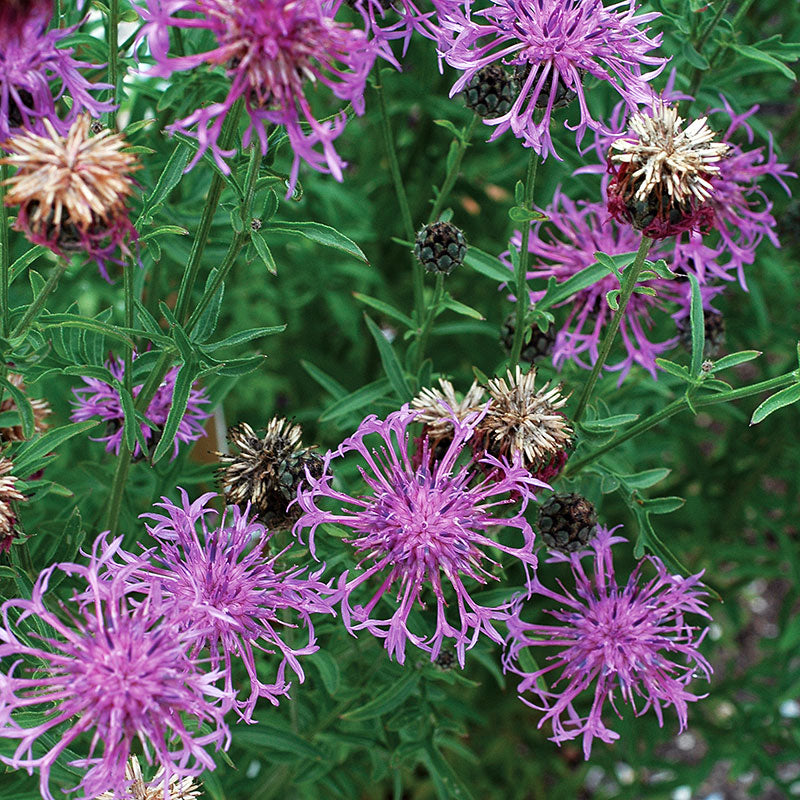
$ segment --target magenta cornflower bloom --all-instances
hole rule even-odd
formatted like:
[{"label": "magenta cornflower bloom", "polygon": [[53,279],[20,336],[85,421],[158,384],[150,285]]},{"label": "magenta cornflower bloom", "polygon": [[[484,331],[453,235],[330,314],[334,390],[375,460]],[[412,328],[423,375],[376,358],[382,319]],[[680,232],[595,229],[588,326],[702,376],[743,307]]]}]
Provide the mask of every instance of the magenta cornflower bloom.
[{"label": "magenta cornflower bloom", "polygon": [[[567,555],[552,550],[548,563],[569,562],[575,582],[575,592],[568,591],[559,581],[560,593],[546,588],[536,574],[529,587],[532,592],[556,603],[558,609],[546,611],[558,624],[531,624],[520,619],[521,601],[508,621],[509,635],[506,667],[523,678],[518,687],[520,695],[530,691],[536,699],[521,698],[532,708],[545,712],[538,724],[538,728],[550,721],[557,744],[583,736],[584,757],[589,758],[594,737],[611,744],[620,735],[605,726],[601,715],[607,699],[616,713],[615,690],[623,702],[632,706],[637,717],[652,708],[662,727],[665,708],[673,705],[682,731],[687,725],[687,703],[702,698],[687,691],[688,684],[698,675],[709,679],[712,669],[698,649],[708,629],[701,630],[685,622],[685,614],[696,614],[709,619],[700,582],[702,572],[687,578],[670,574],[658,557],[648,557],[639,562],[624,587],[616,583],[611,547],[626,540],[601,526],[592,544],[594,573],[588,575],[581,560],[592,555],[590,549]],[[549,664],[529,674],[518,663],[520,652],[526,647],[557,647],[559,652],[546,658]],[[591,692],[594,687],[590,710],[583,716],[578,705],[579,696]],[[645,582],[640,572],[647,561],[656,569],[656,576]],[[637,697],[645,701],[641,709],[636,707]]]},{"label": "magenta cornflower bloom", "polygon": [[[607,7],[599,0],[536,0],[524,3],[519,0],[492,0],[490,7],[470,14],[451,14],[441,23],[455,36],[452,42],[441,45],[445,62],[464,73],[452,88],[451,96],[465,89],[479,70],[492,64],[508,64],[518,78],[519,94],[507,113],[484,122],[497,127],[490,141],[509,129],[544,158],[551,153],[558,159],[550,134],[551,112],[577,98],[580,109],[580,121],[576,128],[578,144],[588,128],[601,130],[602,124],[589,113],[582,82],[586,74],[609,83],[632,109],[654,96],[648,82],[663,69],[667,59],[647,54],[660,44],[661,34],[649,39],[645,25],[661,16],[656,12],[637,15],[634,0],[622,0]],[[644,65],[656,68],[646,73],[641,72]],[[538,123],[535,118],[537,110],[542,112]]]},{"label": "magenta cornflower bloom", "polygon": [[[106,434],[95,440],[105,442],[105,451],[119,454],[123,435],[124,414],[118,390],[112,385],[94,377],[82,377],[85,386],[72,390],[75,397],[74,410],[70,418],[74,421],[85,421],[98,416],[106,422]],[[141,432],[150,446],[155,446],[159,440],[171,408],[179,368],[175,366],[168,371],[150,403],[144,415],[151,425],[141,423]],[[202,408],[210,403],[206,391],[195,382],[190,391],[185,413],[179,424],[175,437],[172,458],[177,456],[180,443],[188,444],[205,436],[204,423],[212,414]],[[111,355],[105,366],[116,380],[122,383],[124,376],[124,362]],[[138,442],[132,454],[135,460],[143,454]],[[133,386],[133,397],[137,397],[144,384]]]},{"label": "magenta cornflower bloom", "polygon": [[[140,567],[136,559],[110,579],[104,569],[119,550],[121,538],[108,543],[103,535],[95,541],[87,566],[68,563],[56,564],[42,572],[34,585],[31,599],[15,599],[4,602],[0,626],[1,694],[0,737],[19,741],[13,756],[0,756],[3,762],[17,769],[40,770],[40,794],[47,800],[54,800],[49,785],[51,767],[68,751],[87,745],[87,756],[68,763],[86,771],[77,787],[84,797],[95,797],[108,790],[123,793],[131,781],[126,779],[125,766],[135,740],[140,743],[146,760],[163,768],[165,787],[173,777],[197,775],[215,764],[206,747],[227,747],[230,735],[222,719],[230,701],[215,685],[221,675],[198,669],[198,663],[187,655],[188,645],[182,632],[165,620],[166,607],[155,591],[146,603],[132,602],[127,575]],[[85,590],[67,603],[44,601],[56,569],[85,582]]]},{"label": "magenta cornflower bloom", "polygon": [[[461,420],[453,415],[453,438],[440,458],[430,458],[428,441],[423,442],[423,456],[416,467],[408,448],[412,443],[408,429],[418,415],[405,406],[382,421],[372,414],[363,420],[357,431],[325,456],[323,474],[317,479],[307,473],[307,483],[298,492],[298,502],[303,512],[292,530],[298,535],[308,528],[311,548],[318,525],[329,523],[351,529],[355,536],[347,541],[369,566],[353,578],[346,570],[338,581],[343,620],[350,633],[363,629],[384,641],[388,653],[403,664],[407,641],[437,658],[445,638],[452,638],[459,661],[463,667],[465,650],[473,646],[482,632],[498,643],[503,642],[493,623],[505,619],[510,603],[484,607],[471,597],[469,586],[478,587],[498,578],[488,570],[495,562],[487,550],[499,551],[519,560],[527,571],[537,564],[533,550],[534,534],[523,513],[534,488],[546,485],[530,476],[517,459],[511,465],[488,455],[481,462],[492,467],[490,478],[475,464],[456,465],[484,412],[471,414]],[[359,468],[368,493],[352,497],[333,487],[333,462],[352,453],[358,454],[366,466]],[[435,632],[411,631],[409,617],[415,605],[423,607],[432,600],[436,609]],[[502,543],[492,534],[495,526],[518,528],[523,542],[518,548]],[[378,586],[364,605],[354,598],[377,578]],[[519,502],[521,506],[508,518],[493,511]],[[373,434],[381,444],[378,450],[366,442]]]},{"label": "magenta cornflower bloom", "polygon": [[[610,256],[636,252],[641,237],[633,228],[609,218],[603,203],[576,203],[557,190],[551,205],[545,209],[548,220],[533,223],[529,240],[529,251],[534,255],[533,268],[527,275],[529,280],[547,280],[554,277],[559,284],[596,262],[595,253],[600,252]],[[668,326],[672,336],[665,340],[652,340],[653,330],[661,319],[686,317],[691,299],[689,287],[685,282],[655,278],[642,283],[656,295],[633,293],[619,328],[626,355],[619,363],[606,365],[606,369],[620,372],[620,384],[635,363],[656,377],[655,359],[677,343],[672,320]],[[608,275],[559,304],[569,308],[567,317],[557,331],[553,352],[553,363],[559,370],[568,359],[589,370],[598,357],[599,345],[606,327],[615,313],[608,305],[605,294],[620,287],[615,275]],[[712,310],[711,299],[723,289],[719,287],[701,287],[705,309]],[[671,256],[671,251],[656,243],[647,256],[652,261]],[[545,293],[544,289],[530,291],[531,302],[536,303]],[[517,230],[512,237],[511,245],[518,249],[521,245],[521,234]],[[512,268],[506,252],[500,257]]]},{"label": "magenta cornflower bloom", "polygon": [[[209,650],[211,670],[224,676],[225,693],[235,695],[233,665],[240,660],[246,669],[251,688],[249,699],[234,701],[234,708],[249,723],[259,697],[264,697],[277,706],[280,695],[287,695],[291,684],[284,677],[288,666],[302,683],[305,676],[298,657],[317,651],[311,614],[332,614],[331,588],[319,580],[323,567],[306,576],[303,566],[279,567],[291,545],[271,554],[268,547],[271,537],[249,512],[233,506],[220,516],[209,504],[215,493],[206,493],[192,503],[182,488],[180,506],[163,497],[158,505],[164,512],[141,515],[156,524],[146,526],[159,545],[147,551],[149,561],[128,578],[135,587],[148,593],[155,586],[169,609],[169,619],[180,628],[193,656]],[[295,631],[302,627],[306,641],[291,646],[283,640],[284,631]],[[260,681],[258,670],[272,662],[275,679],[271,684]],[[256,650],[269,655],[256,665]]]},{"label": "magenta cornflower bloom", "polygon": [[[46,134],[42,121],[46,118],[61,135],[66,135],[71,124],[83,110],[96,117],[113,109],[113,103],[99,101],[90,93],[112,88],[107,84],[90,82],[81,73],[81,69],[94,69],[95,65],[73,59],[74,49],[58,47],[59,43],[73,32],[75,28],[46,30],[52,12],[52,3],[22,4],[3,0],[0,16],[0,142],[4,141],[13,133],[23,128],[36,133]],[[66,93],[73,102],[62,120],[56,112],[55,102]]]},{"label": "magenta cornflower bloom", "polygon": [[[304,91],[308,82],[316,89],[324,86],[359,115],[363,113],[365,81],[377,54],[377,47],[369,42],[365,32],[336,21],[320,0],[148,0],[140,12],[146,22],[139,37],[146,36],[157,67],[150,73],[166,77],[176,70],[192,69],[205,63],[223,68],[232,83],[225,99],[202,107],[173,125],[171,129],[195,137],[200,145],[190,167],[209,149],[223,172],[230,172],[222,157],[234,154],[221,148],[218,139],[225,116],[241,97],[251,119],[242,143],[247,146],[254,134],[259,139],[262,153],[266,153],[270,125],[284,125],[294,154],[289,184],[295,184],[301,159],[320,172],[329,172],[340,181],[345,163],[335,151],[333,142],[343,131],[348,118],[344,110],[325,120],[317,120]],[[169,29],[199,29],[209,31],[217,43],[213,49],[193,55],[169,57]]]}]

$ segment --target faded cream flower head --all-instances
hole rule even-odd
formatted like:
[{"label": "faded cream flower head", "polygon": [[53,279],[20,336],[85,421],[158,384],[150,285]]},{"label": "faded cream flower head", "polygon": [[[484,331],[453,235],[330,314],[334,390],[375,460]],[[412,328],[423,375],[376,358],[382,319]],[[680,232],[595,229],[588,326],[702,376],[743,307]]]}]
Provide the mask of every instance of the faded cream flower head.
[{"label": "faded cream flower head", "polygon": [[549,381],[537,390],[535,386],[536,371],[533,367],[525,374],[518,365],[513,373],[509,369],[506,377],[495,378],[488,381],[488,389],[491,399],[488,412],[478,426],[477,431],[487,451],[496,455],[504,455],[510,459],[519,453],[526,468],[536,471],[547,465],[570,445],[572,430],[566,417],[557,410],[566,404],[568,397],[561,395],[561,385],[551,387]]},{"label": "faded cream flower head", "polygon": [[[165,800],[166,795],[163,779],[163,768],[160,768],[150,783],[145,783],[137,756],[130,756],[125,768],[125,778],[132,782],[125,800]],[[172,775],[169,782],[169,800],[194,800],[200,796],[200,787],[196,785],[191,777],[181,778]],[[111,791],[99,794],[95,800],[122,800]]]},{"label": "faded cream flower head", "polygon": [[[34,434],[42,433],[49,427],[45,419],[53,412],[47,400],[32,398],[28,399],[33,412],[34,422]],[[21,424],[10,426],[0,427],[0,440],[9,441],[25,441]],[[0,414],[18,410],[17,404],[13,397],[5,397],[0,404]],[[19,373],[8,373],[7,380],[20,391],[25,392],[24,378]]]},{"label": "faded cream flower head", "polygon": [[660,190],[681,204],[693,197],[700,203],[706,202],[714,191],[708,176],[719,174],[719,163],[726,155],[730,147],[725,142],[715,141],[716,133],[708,126],[706,117],[696,119],[682,130],[684,120],[678,115],[677,108],[658,101],[652,108],[652,115],[641,112],[634,113],[629,122],[630,134],[613,142],[610,147],[617,152],[610,155],[612,162],[631,165],[632,170],[628,177],[634,189],[633,199],[644,202],[654,192]]},{"label": "faded cream flower head", "polygon": [[13,501],[22,501],[26,499],[16,488],[17,478],[12,474],[13,462],[8,458],[0,457],[0,552],[7,551],[11,544],[17,519],[12,506]]},{"label": "faded cream flower head", "polygon": [[424,387],[412,401],[412,408],[419,412],[414,420],[423,423],[426,427],[426,434],[433,439],[439,439],[453,435],[453,416],[461,422],[471,413],[480,410],[485,390],[475,381],[459,401],[452,383],[444,378],[439,378],[440,389],[433,387]]}]

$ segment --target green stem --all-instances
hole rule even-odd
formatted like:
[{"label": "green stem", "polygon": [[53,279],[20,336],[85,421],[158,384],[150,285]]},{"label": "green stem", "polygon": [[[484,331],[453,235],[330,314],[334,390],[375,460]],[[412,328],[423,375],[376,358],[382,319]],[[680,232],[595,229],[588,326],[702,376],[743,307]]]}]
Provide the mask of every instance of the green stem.
[{"label": "green stem", "polygon": [[[224,186],[224,178],[216,169],[213,174],[197,233],[193,241],[187,265],[181,279],[175,310],[175,316],[180,322],[185,323],[192,292],[199,270],[204,250],[208,240],[214,218]],[[238,122],[244,103],[240,98],[233,106],[224,123],[219,140],[221,149],[229,149],[237,132]]]},{"label": "green stem", "polygon": [[[682,397],[673,401],[664,408],[634,425],[612,440],[580,460],[568,464],[564,472],[564,476],[572,476],[620,445],[647,431],[689,407],[686,397]],[[721,403],[729,402],[764,392],[778,390],[794,383],[798,379],[793,372],[738,389],[718,393],[708,397],[692,400],[692,407],[696,409],[703,408]]]},{"label": "green stem", "polygon": [[8,211],[4,201],[6,192],[5,181],[8,177],[8,166],[3,164],[0,169],[0,207],[0,335],[6,337],[9,331],[9,321],[10,311],[9,307],[10,255]]},{"label": "green stem", "polygon": [[652,243],[648,237],[642,235],[638,250],[633,263],[624,270],[622,277],[622,285],[618,300],[619,304],[608,325],[595,363],[580,396],[577,408],[572,421],[576,424],[581,418],[591,397],[593,390],[608,356],[625,313],[626,308],[636,285]]},{"label": "green stem", "polygon": [[[400,169],[390,123],[382,81],[380,68],[377,68],[377,81],[374,88],[378,98],[384,140],[393,183],[402,218],[405,236],[408,240],[413,242],[415,235],[414,225]],[[424,303],[424,269],[417,259],[413,259],[413,280],[414,302],[418,325],[423,320],[425,308]]]},{"label": "green stem", "polygon": [[37,316],[39,312],[42,308],[48,296],[53,292],[62,276],[67,268],[68,264],[64,259],[59,259],[56,265],[53,269],[48,280],[40,293],[36,296],[28,307],[23,317],[13,330],[12,336],[16,337],[24,333]]},{"label": "green stem", "polygon": [[[531,226],[530,222],[523,223],[521,245],[515,273],[516,312],[515,319],[515,329],[509,361],[509,365],[513,367],[519,363],[525,331],[524,326],[525,315],[530,304],[530,300],[527,285],[527,271],[530,254],[528,249]],[[531,148],[527,171],[525,186],[524,206],[525,210],[532,210],[536,176],[539,158],[535,150]]]},{"label": "green stem", "polygon": [[473,114],[472,118],[469,124],[459,140],[456,155],[452,163],[449,168],[444,181],[435,201],[431,215],[431,221],[437,221],[441,214],[445,203],[458,177],[463,157],[470,142],[472,137],[477,123],[480,119],[477,114]]},{"label": "green stem", "polygon": [[[126,259],[123,264],[124,317],[125,321],[125,327],[131,330],[134,326],[134,300],[133,277],[133,267],[131,262]],[[126,346],[124,356],[124,371],[123,380],[125,388],[128,392],[132,392],[132,377],[133,343],[129,346]]]},{"label": "green stem", "polygon": [[115,108],[109,114],[110,127],[116,129],[116,112],[118,104],[119,86],[118,66],[119,46],[118,38],[119,26],[119,0],[110,0],[109,5],[108,32],[108,71],[112,94],[111,98]]},{"label": "green stem", "polygon": [[444,285],[445,275],[441,273],[436,275],[436,282],[432,301],[426,312],[425,318],[417,344],[415,358],[417,371],[419,371],[424,359],[425,352],[433,323],[438,311],[444,292]]}]

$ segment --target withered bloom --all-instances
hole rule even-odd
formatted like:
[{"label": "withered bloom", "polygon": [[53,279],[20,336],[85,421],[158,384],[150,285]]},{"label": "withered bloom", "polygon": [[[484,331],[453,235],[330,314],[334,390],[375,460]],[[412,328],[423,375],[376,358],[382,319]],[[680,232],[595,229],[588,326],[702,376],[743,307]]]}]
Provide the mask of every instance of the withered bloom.
[{"label": "withered bloom", "polygon": [[16,515],[12,506],[13,501],[22,501],[26,499],[16,488],[17,478],[12,474],[13,462],[8,458],[0,457],[0,552],[6,552],[10,549],[12,541],[16,535]]},{"label": "withered bloom", "polygon": [[249,503],[260,521],[270,529],[288,528],[301,514],[299,506],[287,507],[296,498],[298,488],[305,478],[306,468],[315,479],[322,475],[322,457],[311,447],[303,447],[301,442],[302,428],[284,418],[274,417],[269,422],[262,438],[245,422],[229,430],[228,439],[239,450],[238,454],[230,455],[219,453],[221,465],[218,471],[219,480],[227,502],[243,508]]},{"label": "withered bloom", "polygon": [[1,145],[10,155],[0,162],[17,168],[17,173],[7,180],[6,206],[21,206],[14,226],[34,243],[43,245],[64,258],[74,252],[83,251],[97,262],[102,275],[108,280],[105,263],[118,248],[129,255],[128,240],[136,240],[137,234],[129,219],[126,201],[133,194],[134,184],[129,174],[141,167],[135,155],[123,151],[126,144],[124,136],[105,129],[96,135],[90,135],[91,118],[83,114],[72,125],[66,137],[61,137],[48,119],[42,121],[50,136],[41,136],[27,131],[12,137]]},{"label": "withered bloom", "polygon": [[710,203],[714,190],[711,179],[720,172],[719,162],[727,155],[729,144],[715,140],[716,133],[708,126],[705,117],[694,120],[683,129],[684,120],[678,115],[676,108],[659,101],[648,111],[633,114],[629,122],[629,132],[611,144],[609,167],[613,176],[608,188],[608,210],[618,221],[627,221],[649,238],[658,239],[691,230],[707,230],[713,224],[714,212]]},{"label": "withered bloom", "polygon": [[[176,775],[172,775],[168,782],[168,793],[165,788],[163,778],[164,770],[160,767],[156,774],[150,782],[145,782],[138,758],[134,755],[129,757],[128,761],[125,767],[125,779],[131,783],[127,789],[129,800],[164,800],[168,798],[172,800],[195,800],[200,797],[201,790],[192,776],[180,778]],[[97,796],[97,800],[117,800],[114,791],[107,791]]]},{"label": "withered bloom", "polygon": [[[47,400],[29,398],[34,418],[34,434],[43,433],[49,427],[45,419],[53,412]],[[12,426],[0,427],[0,440],[11,442],[25,441],[21,424]],[[0,405],[0,414],[17,410],[17,405],[13,397],[5,397]],[[21,391],[25,391],[25,386],[23,376],[17,373],[9,373],[7,380]]]},{"label": "withered bloom", "polygon": [[517,364],[514,374],[509,370],[506,378],[495,378],[488,381],[488,389],[491,399],[488,411],[477,427],[475,447],[476,456],[482,449],[496,457],[505,456],[510,460],[519,453],[525,467],[542,480],[547,480],[560,472],[566,460],[566,449],[570,446],[572,430],[566,416],[558,410],[566,404],[568,398],[561,395],[561,385],[550,387],[549,382],[537,390],[535,386],[536,370],[534,366],[525,374]]}]

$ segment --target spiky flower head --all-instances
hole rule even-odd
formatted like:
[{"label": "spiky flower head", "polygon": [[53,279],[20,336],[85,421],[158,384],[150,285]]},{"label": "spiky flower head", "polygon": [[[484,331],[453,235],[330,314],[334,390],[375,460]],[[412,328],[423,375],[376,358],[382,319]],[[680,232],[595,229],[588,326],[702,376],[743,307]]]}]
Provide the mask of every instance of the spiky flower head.
[{"label": "spiky flower head", "polygon": [[[27,398],[33,413],[33,433],[38,434],[44,432],[49,427],[45,419],[53,412],[47,400],[35,398]],[[11,442],[17,442],[25,440],[22,424],[0,427],[0,440]],[[14,398],[9,395],[3,399],[0,405],[0,414],[10,412],[18,412],[18,407]],[[7,380],[21,392],[25,393],[25,385],[23,376],[12,372],[7,375]]]},{"label": "spiky flower head", "polygon": [[508,113],[519,91],[519,85],[514,73],[496,64],[490,64],[476,72],[467,86],[463,91],[467,107],[484,119],[494,119]]},{"label": "spiky flower head", "polygon": [[43,120],[47,136],[26,132],[14,136],[2,145],[10,154],[0,162],[17,168],[17,173],[7,180],[6,206],[20,206],[15,226],[33,242],[44,246],[64,257],[76,251],[83,251],[97,262],[103,276],[108,280],[105,263],[118,248],[129,254],[128,241],[138,237],[129,217],[126,202],[135,189],[129,174],[141,167],[136,156],[123,150],[126,145],[124,136],[105,129],[96,135],[90,135],[91,118],[84,114],[74,121],[65,137],[61,136],[48,119]]},{"label": "spiky flower head", "polygon": [[0,455],[0,553],[8,551],[16,534],[16,514],[13,507],[13,502],[19,502],[27,500],[16,487],[17,478],[13,475],[14,463],[8,458]]},{"label": "spiky flower head", "polygon": [[414,247],[414,253],[427,272],[448,275],[463,263],[467,251],[467,247],[463,232],[452,223],[444,221],[438,221],[424,226],[417,232]]},{"label": "spiky flower head", "polygon": [[[652,556],[641,560],[624,585],[617,585],[611,547],[626,540],[601,526],[589,550],[567,555],[552,551],[548,562],[568,562],[575,582],[574,593],[558,582],[561,591],[552,591],[541,582],[542,569],[531,581],[530,591],[554,603],[555,609],[546,610],[556,624],[532,624],[521,619],[526,606],[519,601],[508,623],[509,633],[505,667],[523,678],[517,688],[524,702],[543,714],[538,723],[538,728],[549,722],[553,730],[552,741],[559,744],[582,736],[584,756],[588,760],[595,737],[609,743],[620,737],[603,722],[603,707],[608,700],[616,712],[616,691],[621,702],[632,706],[637,717],[652,708],[662,726],[665,707],[674,707],[682,731],[687,725],[687,703],[701,698],[687,691],[688,684],[699,675],[708,678],[713,670],[698,649],[706,633],[689,624],[684,617],[694,614],[710,619],[701,586],[702,572],[686,578],[670,574],[661,560]],[[520,653],[527,647],[556,648],[556,652],[546,657],[547,665],[533,672],[524,671],[519,662]],[[586,693],[592,695],[591,710],[584,716],[579,711],[578,700]],[[657,574],[648,580],[641,575],[648,563]],[[593,572],[587,572],[581,559],[593,557]],[[637,697],[644,702],[637,709]]]},{"label": "spiky flower head", "polygon": [[693,120],[686,127],[675,106],[659,100],[647,110],[632,114],[628,123],[628,132],[611,143],[609,159],[613,177],[608,187],[609,210],[616,219],[627,221],[649,238],[658,239],[691,230],[708,229],[713,222],[713,209],[708,202],[714,193],[711,177],[719,174],[721,162],[729,151],[729,144],[715,140],[716,134],[707,123],[706,117]]},{"label": "spiky flower head", "polygon": [[[0,721],[0,737],[18,742],[12,755],[1,755],[0,759],[14,769],[40,770],[40,790],[43,800],[54,800],[49,784],[51,768],[59,758],[84,774],[75,790],[90,798],[109,791],[123,797],[130,783],[125,767],[135,741],[142,747],[147,760],[162,767],[165,788],[175,778],[191,777],[215,766],[207,747],[228,747],[229,733],[223,718],[230,701],[215,685],[221,675],[200,669],[197,660],[187,654],[188,644],[182,631],[166,621],[168,608],[155,592],[146,602],[137,602],[128,584],[128,575],[140,567],[136,560],[110,575],[105,568],[120,552],[121,538],[109,542],[103,535],[95,541],[87,564],[58,563],[43,571],[33,586],[31,599],[12,599],[3,603],[0,625],[0,676],[3,686],[3,715]],[[83,588],[66,603],[54,601],[48,589],[58,570],[75,579]],[[70,761],[68,753],[82,750],[81,757]]]},{"label": "spiky flower head", "polygon": [[[557,156],[550,134],[552,111],[570,95],[578,99],[581,119],[575,128],[579,142],[587,128],[598,129],[603,125],[589,113],[583,86],[584,74],[592,76],[611,85],[631,108],[647,101],[653,94],[647,82],[662,70],[666,59],[648,54],[660,43],[661,35],[649,39],[646,24],[660,17],[658,13],[637,14],[634,2],[617,3],[607,7],[599,0],[491,0],[490,7],[477,11],[465,9],[447,15],[441,25],[451,33],[452,41],[439,44],[446,62],[463,73],[451,89],[451,96],[466,89],[481,70],[490,65],[514,65],[519,89],[509,110],[500,116],[485,119],[485,123],[496,127],[491,140],[509,130],[544,157],[551,153]],[[643,73],[643,67],[655,67],[649,73]]]},{"label": "spiky flower head", "polygon": [[[124,433],[124,413],[118,387],[94,377],[83,377],[84,386],[72,390],[74,396],[72,421],[83,421],[98,417],[106,422],[106,433],[96,441],[105,442],[106,452],[119,453]],[[172,405],[179,368],[175,366],[168,371],[150,402],[144,415],[149,424],[142,423],[140,427],[143,436],[151,451],[160,439]],[[205,436],[204,424],[211,414],[202,407],[211,403],[205,390],[195,381],[190,390],[185,410],[175,434],[172,458],[177,456],[180,443],[187,444]],[[124,362],[111,355],[105,366],[113,378],[120,383],[124,382],[125,366]],[[138,441],[132,453],[134,461],[143,455]],[[135,384],[132,393],[135,399],[141,391],[143,384]],[[134,368],[138,354],[134,352]]]},{"label": "spiky flower head", "polygon": [[[163,778],[163,768],[159,768],[151,781],[145,781],[138,758],[134,755],[129,758],[125,768],[125,777],[129,784],[126,797],[130,800],[197,800],[200,796],[202,790],[192,777],[179,778],[176,774],[171,777],[165,789]],[[120,800],[119,796],[110,790],[99,795],[95,800]]]},{"label": "spiky flower head", "polygon": [[[306,576],[304,566],[279,568],[292,544],[270,556],[269,537],[247,508],[244,512],[233,506],[221,515],[209,505],[216,493],[206,493],[191,503],[186,492],[180,488],[180,505],[165,498],[155,505],[164,511],[144,514],[149,532],[158,545],[147,550],[148,562],[140,564],[135,573],[129,573],[129,583],[147,596],[156,590],[170,610],[168,621],[181,629],[193,655],[208,653],[212,670],[224,676],[224,693],[235,695],[234,668],[240,661],[247,673],[251,690],[248,698],[234,700],[234,707],[241,717],[250,723],[258,699],[262,696],[277,706],[280,696],[287,695],[291,684],[284,673],[290,668],[302,683],[305,674],[298,658],[317,651],[311,614],[331,614],[330,587],[319,580],[322,569]],[[302,640],[292,645],[284,641],[285,631],[303,631]],[[269,682],[262,681],[258,673],[264,662],[271,664],[272,677]],[[259,659],[259,669],[256,664],[258,650],[269,655],[269,659]]]},{"label": "spiky flower head", "polygon": [[597,531],[597,514],[594,506],[588,499],[576,493],[555,493],[540,506],[538,520],[538,529],[547,547],[567,553],[576,551],[586,547]]},{"label": "spiky flower head", "polygon": [[572,429],[566,416],[560,410],[566,403],[569,396],[562,396],[560,385],[550,387],[549,381],[537,390],[535,385],[537,370],[533,367],[525,374],[518,364],[514,371],[508,370],[506,377],[489,379],[487,387],[491,400],[486,414],[477,425],[475,451],[513,459],[519,458],[525,467],[536,474],[566,459],[566,451],[571,443]]},{"label": "spiky flower head", "polygon": [[[258,139],[262,153],[266,153],[270,125],[284,125],[295,156],[288,184],[294,187],[301,159],[320,172],[330,172],[340,182],[345,163],[334,149],[334,140],[343,132],[348,117],[343,109],[327,120],[317,120],[306,95],[307,86],[317,91],[326,86],[342,104],[351,103],[356,114],[363,114],[365,82],[378,51],[364,32],[334,20],[332,8],[318,0],[197,0],[188,5],[186,0],[146,0],[140,12],[146,21],[138,37],[146,37],[156,64],[153,74],[168,78],[175,70],[189,70],[204,64],[221,69],[231,82],[224,99],[205,105],[172,125],[170,129],[197,138],[199,146],[190,168],[209,150],[226,175],[230,169],[223,159],[234,152],[223,150],[218,140],[224,119],[236,101],[243,98],[250,122],[242,142],[246,147],[254,136]],[[214,44],[209,50],[191,55],[169,56],[170,31],[183,29],[208,31]]]},{"label": "spiky flower head", "polygon": [[[418,416],[406,406],[382,420],[373,415],[365,418],[355,433],[326,455],[324,474],[298,493],[298,503],[304,512],[293,529],[298,537],[307,532],[313,553],[315,531],[326,522],[352,530],[353,538],[346,540],[361,557],[360,572],[353,576],[346,570],[337,581],[344,624],[352,634],[362,629],[383,640],[388,653],[403,664],[407,643],[430,653],[433,662],[449,639],[463,667],[465,651],[473,646],[482,632],[496,642],[502,641],[495,626],[507,614],[508,603],[484,605],[472,594],[489,580],[498,580],[490,569],[498,552],[520,561],[526,570],[536,566],[533,532],[523,513],[534,488],[541,485],[515,460],[511,465],[488,454],[483,461],[494,473],[488,477],[470,461],[458,463],[480,419],[480,413],[453,420],[453,438],[442,457],[434,460],[426,453],[416,467],[409,452],[410,438],[408,429]],[[357,455],[366,493],[351,496],[332,486],[337,462],[350,454]],[[523,542],[517,548],[503,542],[499,531],[505,528],[518,529]],[[436,607],[419,619],[429,624],[424,628],[409,618],[416,605],[424,609],[430,604]],[[495,507],[505,508],[519,500],[521,506],[509,517],[494,513]],[[374,436],[377,447],[367,441]]]},{"label": "spiky flower head", "polygon": [[311,447],[303,447],[301,442],[302,430],[300,426],[280,417],[270,419],[262,438],[246,422],[228,430],[228,440],[238,449],[238,453],[231,455],[218,453],[221,465],[218,471],[218,477],[227,501],[244,509],[249,503],[260,521],[270,529],[280,529],[290,527],[300,514],[298,506],[290,506],[296,497],[298,488],[305,478],[306,470],[314,477],[320,477],[322,470],[322,457]]},{"label": "spiky flower head", "polygon": [[[113,104],[99,101],[91,93],[111,88],[108,84],[91,82],[80,71],[87,69],[96,69],[96,65],[73,59],[74,49],[59,45],[79,27],[46,30],[52,14],[52,2],[48,0],[3,0],[0,4],[0,144],[23,129],[43,134],[47,133],[45,120],[61,134],[65,134],[73,122],[85,111],[96,117],[113,109]],[[69,96],[71,104],[63,120],[57,113],[55,104],[64,94]]]}]

